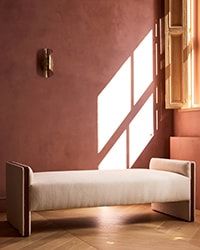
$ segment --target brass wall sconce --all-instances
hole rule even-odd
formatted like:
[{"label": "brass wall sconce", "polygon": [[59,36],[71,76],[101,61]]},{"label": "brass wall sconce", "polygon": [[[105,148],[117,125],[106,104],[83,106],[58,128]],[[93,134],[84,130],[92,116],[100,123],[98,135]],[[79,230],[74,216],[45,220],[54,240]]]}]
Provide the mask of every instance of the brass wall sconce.
[{"label": "brass wall sconce", "polygon": [[44,49],[39,50],[37,56],[37,70],[39,74],[40,75],[46,78],[48,78],[53,75],[53,60],[52,55],[53,51],[51,49],[47,48],[42,48]]}]

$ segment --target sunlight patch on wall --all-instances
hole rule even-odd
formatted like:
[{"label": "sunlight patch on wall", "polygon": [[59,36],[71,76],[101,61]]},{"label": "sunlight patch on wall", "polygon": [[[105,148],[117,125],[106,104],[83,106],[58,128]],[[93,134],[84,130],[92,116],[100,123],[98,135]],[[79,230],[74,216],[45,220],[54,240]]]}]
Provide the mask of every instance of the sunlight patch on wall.
[{"label": "sunlight patch on wall", "polygon": [[134,82],[134,87],[133,91],[134,99],[134,104],[137,103],[137,102],[148,87],[152,82],[153,80],[153,34],[152,30],[151,30],[140,43],[136,49],[134,50],[133,57],[133,62]]},{"label": "sunlight patch on wall", "polygon": [[126,61],[121,67],[111,80],[99,95],[97,100],[98,130],[98,153],[100,152],[111,137],[120,125],[131,109],[131,58],[129,57]]},{"label": "sunlight patch on wall", "polygon": [[119,138],[117,141],[104,158],[100,163],[98,167],[101,170],[122,169],[126,169],[127,160],[126,159],[127,155],[126,144],[126,130]]},{"label": "sunlight patch on wall", "polygon": [[143,151],[154,135],[154,115],[153,98],[153,94],[151,94],[151,95],[147,100],[138,113],[134,118],[132,121],[129,126],[129,167],[131,167]]}]

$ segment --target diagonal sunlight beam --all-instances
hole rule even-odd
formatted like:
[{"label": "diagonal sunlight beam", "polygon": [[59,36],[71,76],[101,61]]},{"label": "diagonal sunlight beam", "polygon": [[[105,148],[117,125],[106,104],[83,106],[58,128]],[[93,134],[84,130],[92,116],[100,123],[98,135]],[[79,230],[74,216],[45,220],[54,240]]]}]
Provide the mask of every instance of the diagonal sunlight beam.
[{"label": "diagonal sunlight beam", "polygon": [[133,96],[134,104],[136,104],[142,95],[151,83],[152,83],[153,79],[153,32],[151,29],[150,31],[140,43],[133,53],[133,74],[134,81]]},{"label": "diagonal sunlight beam", "polygon": [[127,160],[126,157],[127,148],[126,147],[126,131],[124,131],[117,141],[107,154],[100,163],[98,167],[100,170],[121,169],[126,169]]},{"label": "diagonal sunlight beam", "polygon": [[111,137],[123,121],[131,109],[131,58],[129,57],[114,76],[111,80],[99,95],[97,102],[98,111],[97,109],[98,119],[98,153],[100,152]]},{"label": "diagonal sunlight beam", "polygon": [[147,100],[140,110],[129,125],[129,167],[132,167],[134,163],[143,151],[154,135],[154,107],[153,102],[154,98],[152,93],[151,95]]},{"label": "diagonal sunlight beam", "polygon": [[150,30],[134,51],[132,56],[133,60],[129,57],[107,85],[100,93],[97,100],[98,134],[98,152],[99,156],[102,155],[99,163],[98,168],[102,170],[109,169],[123,169],[128,167],[132,167],[134,163],[150,141],[154,135],[154,101],[153,94],[154,90],[153,79],[153,31]]}]

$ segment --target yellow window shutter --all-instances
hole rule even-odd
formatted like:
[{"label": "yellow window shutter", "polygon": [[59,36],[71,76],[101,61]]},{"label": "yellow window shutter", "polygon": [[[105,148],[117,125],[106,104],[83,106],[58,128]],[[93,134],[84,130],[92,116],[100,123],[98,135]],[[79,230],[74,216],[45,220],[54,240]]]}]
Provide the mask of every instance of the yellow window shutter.
[{"label": "yellow window shutter", "polygon": [[190,45],[191,37],[190,39],[191,27],[191,17],[190,12],[191,0],[165,0],[165,104],[166,108],[172,109],[183,108],[188,106],[189,99],[188,96],[190,95],[188,86],[190,79],[190,68],[191,64],[190,51]]}]

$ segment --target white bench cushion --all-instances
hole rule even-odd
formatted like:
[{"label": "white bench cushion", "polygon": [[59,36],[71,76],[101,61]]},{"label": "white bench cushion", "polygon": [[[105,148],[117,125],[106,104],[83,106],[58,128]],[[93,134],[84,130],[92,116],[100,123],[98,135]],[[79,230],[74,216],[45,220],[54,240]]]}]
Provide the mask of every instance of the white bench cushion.
[{"label": "white bench cushion", "polygon": [[189,200],[190,196],[189,184],[190,180],[188,177],[175,173],[165,171],[145,169],[126,169],[124,170],[106,170],[102,171],[96,170],[71,171],[47,172],[34,173],[32,183],[30,187],[30,206],[32,211],[58,209],[101,206],[120,205],[137,204],[157,202],[167,202]]},{"label": "white bench cushion", "polygon": [[150,161],[149,167],[150,169],[161,170],[173,172],[184,175],[189,177],[190,175],[190,167],[191,163],[190,161],[176,160],[172,159],[156,158],[152,158]]}]

